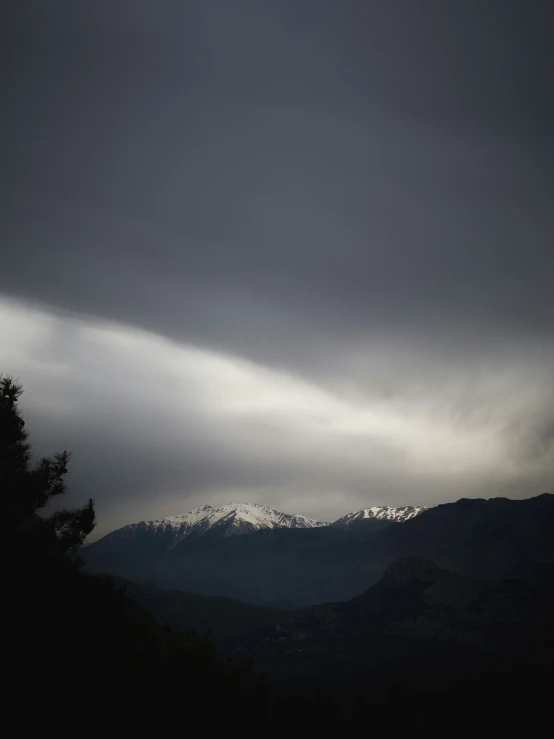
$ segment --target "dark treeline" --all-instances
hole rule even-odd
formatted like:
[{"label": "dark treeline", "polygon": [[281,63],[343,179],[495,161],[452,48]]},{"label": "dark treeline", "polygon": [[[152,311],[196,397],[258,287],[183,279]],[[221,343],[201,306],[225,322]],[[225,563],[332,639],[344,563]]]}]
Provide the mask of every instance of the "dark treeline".
[{"label": "dark treeline", "polygon": [[[401,651],[382,664],[366,665],[362,661],[340,669],[341,651],[335,647],[332,664],[317,658],[304,670],[301,649],[296,662],[288,660],[266,675],[248,659],[231,660],[217,650],[209,635],[177,631],[157,622],[143,607],[127,597],[122,587],[108,578],[83,574],[76,551],[94,527],[94,502],[78,509],[60,509],[49,515],[38,515],[49,503],[65,493],[64,479],[70,455],[65,453],[33,463],[18,402],[22,387],[6,376],[0,382],[1,565],[4,623],[3,663],[5,679],[2,714],[6,727],[53,729],[58,735],[79,735],[96,728],[106,731],[116,727],[156,732],[156,736],[189,735],[193,730],[214,736],[237,728],[252,736],[288,735],[337,732],[346,730],[439,731],[447,734],[474,731],[532,730],[548,717],[552,682],[552,635],[542,623],[537,625],[544,650],[527,655],[494,655],[468,647],[420,641],[411,652]],[[353,627],[361,629],[370,607],[362,604],[365,610],[344,610],[342,634],[329,630],[329,644],[346,643]]]}]

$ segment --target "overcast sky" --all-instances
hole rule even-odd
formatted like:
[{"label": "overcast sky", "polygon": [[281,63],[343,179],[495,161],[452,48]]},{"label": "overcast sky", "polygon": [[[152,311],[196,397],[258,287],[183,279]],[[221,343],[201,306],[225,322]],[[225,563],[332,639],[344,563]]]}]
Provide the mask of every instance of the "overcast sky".
[{"label": "overcast sky", "polygon": [[554,7],[548,0],[72,0],[16,0],[2,14],[0,371],[18,376],[25,387],[23,406],[36,454],[73,450],[67,504],[96,499],[99,535],[125,523],[182,512],[200,504],[251,501],[327,520],[370,505],[432,504],[465,497],[502,495],[524,497],[554,490],[554,116],[552,35]]}]

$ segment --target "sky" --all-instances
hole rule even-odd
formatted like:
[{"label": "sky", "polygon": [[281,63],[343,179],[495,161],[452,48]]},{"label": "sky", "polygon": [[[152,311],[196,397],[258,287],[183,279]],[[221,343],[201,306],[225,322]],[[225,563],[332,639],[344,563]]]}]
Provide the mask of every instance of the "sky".
[{"label": "sky", "polygon": [[130,522],[176,514],[200,505],[250,501],[328,521],[370,505],[432,505],[464,497],[526,497],[554,490],[554,119],[552,30],[554,9],[549,0],[48,0],[17,0],[4,13],[0,43],[3,111],[0,121],[1,174],[0,371],[18,377],[25,387],[22,405],[36,456],[71,449],[67,504],[96,500],[97,536]]}]

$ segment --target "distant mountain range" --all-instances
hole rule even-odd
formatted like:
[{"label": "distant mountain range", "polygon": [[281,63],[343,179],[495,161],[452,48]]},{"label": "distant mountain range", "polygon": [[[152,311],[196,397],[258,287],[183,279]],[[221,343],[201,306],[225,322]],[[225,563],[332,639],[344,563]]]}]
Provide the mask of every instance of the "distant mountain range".
[{"label": "distant mountain range", "polygon": [[[333,525],[298,515],[287,514],[253,503],[232,503],[222,507],[201,506],[187,513],[152,521],[131,524],[111,533],[84,549],[82,553],[90,571],[108,573],[131,580],[211,596],[222,596],[271,607],[294,608],[329,599],[346,599],[360,592],[367,582],[367,575],[357,563],[364,542],[394,520],[399,509],[382,507],[351,514],[347,521],[340,519]],[[350,519],[355,520],[356,525],[350,525]]]},{"label": "distant mountain range", "polygon": [[[299,728],[299,709],[308,710],[302,733],[314,730],[314,716],[328,727],[328,705],[340,706],[341,716],[366,730],[369,720],[388,732],[391,726],[428,731],[429,724],[441,731],[453,721],[468,734],[477,726],[493,733],[499,725],[514,728],[513,706],[521,707],[519,733],[538,733],[541,722],[528,723],[538,715],[548,721],[549,691],[554,655],[554,494],[523,500],[462,500],[428,509],[370,508],[327,525],[248,504],[200,508],[185,515],[123,527],[82,551],[89,572],[112,572],[127,595],[162,623],[179,630],[211,631],[216,644],[242,664],[252,660],[271,680],[271,689],[279,705],[292,706],[281,731]],[[342,720],[332,726],[338,733],[345,725]]]},{"label": "distant mountain range", "polygon": [[130,525],[111,533],[83,550],[82,554],[89,571],[112,574],[142,583],[209,596],[222,596],[253,604],[288,609],[297,609],[320,603],[345,601],[357,596],[378,580],[391,562],[400,557],[423,557],[433,562],[440,568],[456,570],[461,574],[490,580],[520,576],[530,564],[554,561],[554,495],[544,495],[526,500],[492,499],[465,499],[433,508],[413,507],[395,508],[375,507],[347,515],[330,524],[280,512],[254,504],[233,504],[216,508],[203,506],[183,515]]},{"label": "distant mountain range", "polygon": [[295,514],[287,514],[259,504],[234,502],[224,506],[214,507],[207,505],[200,506],[188,512],[159,519],[130,524],[107,535],[103,540],[118,538],[128,540],[134,537],[149,534],[165,541],[168,548],[175,546],[186,538],[190,539],[197,538],[207,533],[224,537],[248,534],[263,530],[278,529],[302,529],[332,526],[337,527],[347,527],[360,521],[372,519],[401,522],[414,517],[426,509],[422,506],[417,507],[411,506],[393,508],[385,506],[373,507],[345,515],[332,523],[320,521]]}]

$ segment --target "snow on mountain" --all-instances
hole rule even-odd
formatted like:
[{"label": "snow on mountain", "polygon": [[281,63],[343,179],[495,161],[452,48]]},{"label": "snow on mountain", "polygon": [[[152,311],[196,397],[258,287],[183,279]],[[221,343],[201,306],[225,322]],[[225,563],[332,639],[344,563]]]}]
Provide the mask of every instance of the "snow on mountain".
[{"label": "snow on mountain", "polygon": [[130,525],[118,530],[124,535],[132,535],[136,533],[150,533],[170,539],[173,546],[186,538],[196,538],[209,531],[225,537],[269,529],[298,528],[310,528],[328,526],[329,522],[322,522],[299,515],[286,514],[262,505],[251,503],[232,503],[224,506],[214,507],[207,505],[200,506],[186,513],[170,516],[160,519]]},{"label": "snow on mountain", "polygon": [[360,511],[348,514],[334,522],[332,525],[338,527],[347,527],[356,522],[369,519],[385,520],[397,522],[404,522],[418,515],[427,509],[425,506],[407,506],[395,508],[384,506],[375,506]]},{"label": "snow on mountain", "polygon": [[144,521],[128,525],[111,533],[94,544],[95,549],[131,548],[139,554],[149,551],[166,552],[180,544],[184,539],[191,540],[205,535],[223,537],[253,533],[257,531],[273,529],[311,528],[329,526],[346,528],[357,522],[369,519],[402,522],[414,517],[426,509],[422,507],[407,506],[402,508],[374,507],[346,515],[332,524],[311,519],[300,515],[286,514],[259,504],[234,502],[224,506],[214,507],[207,505],[200,506],[188,512],[150,521]]}]

